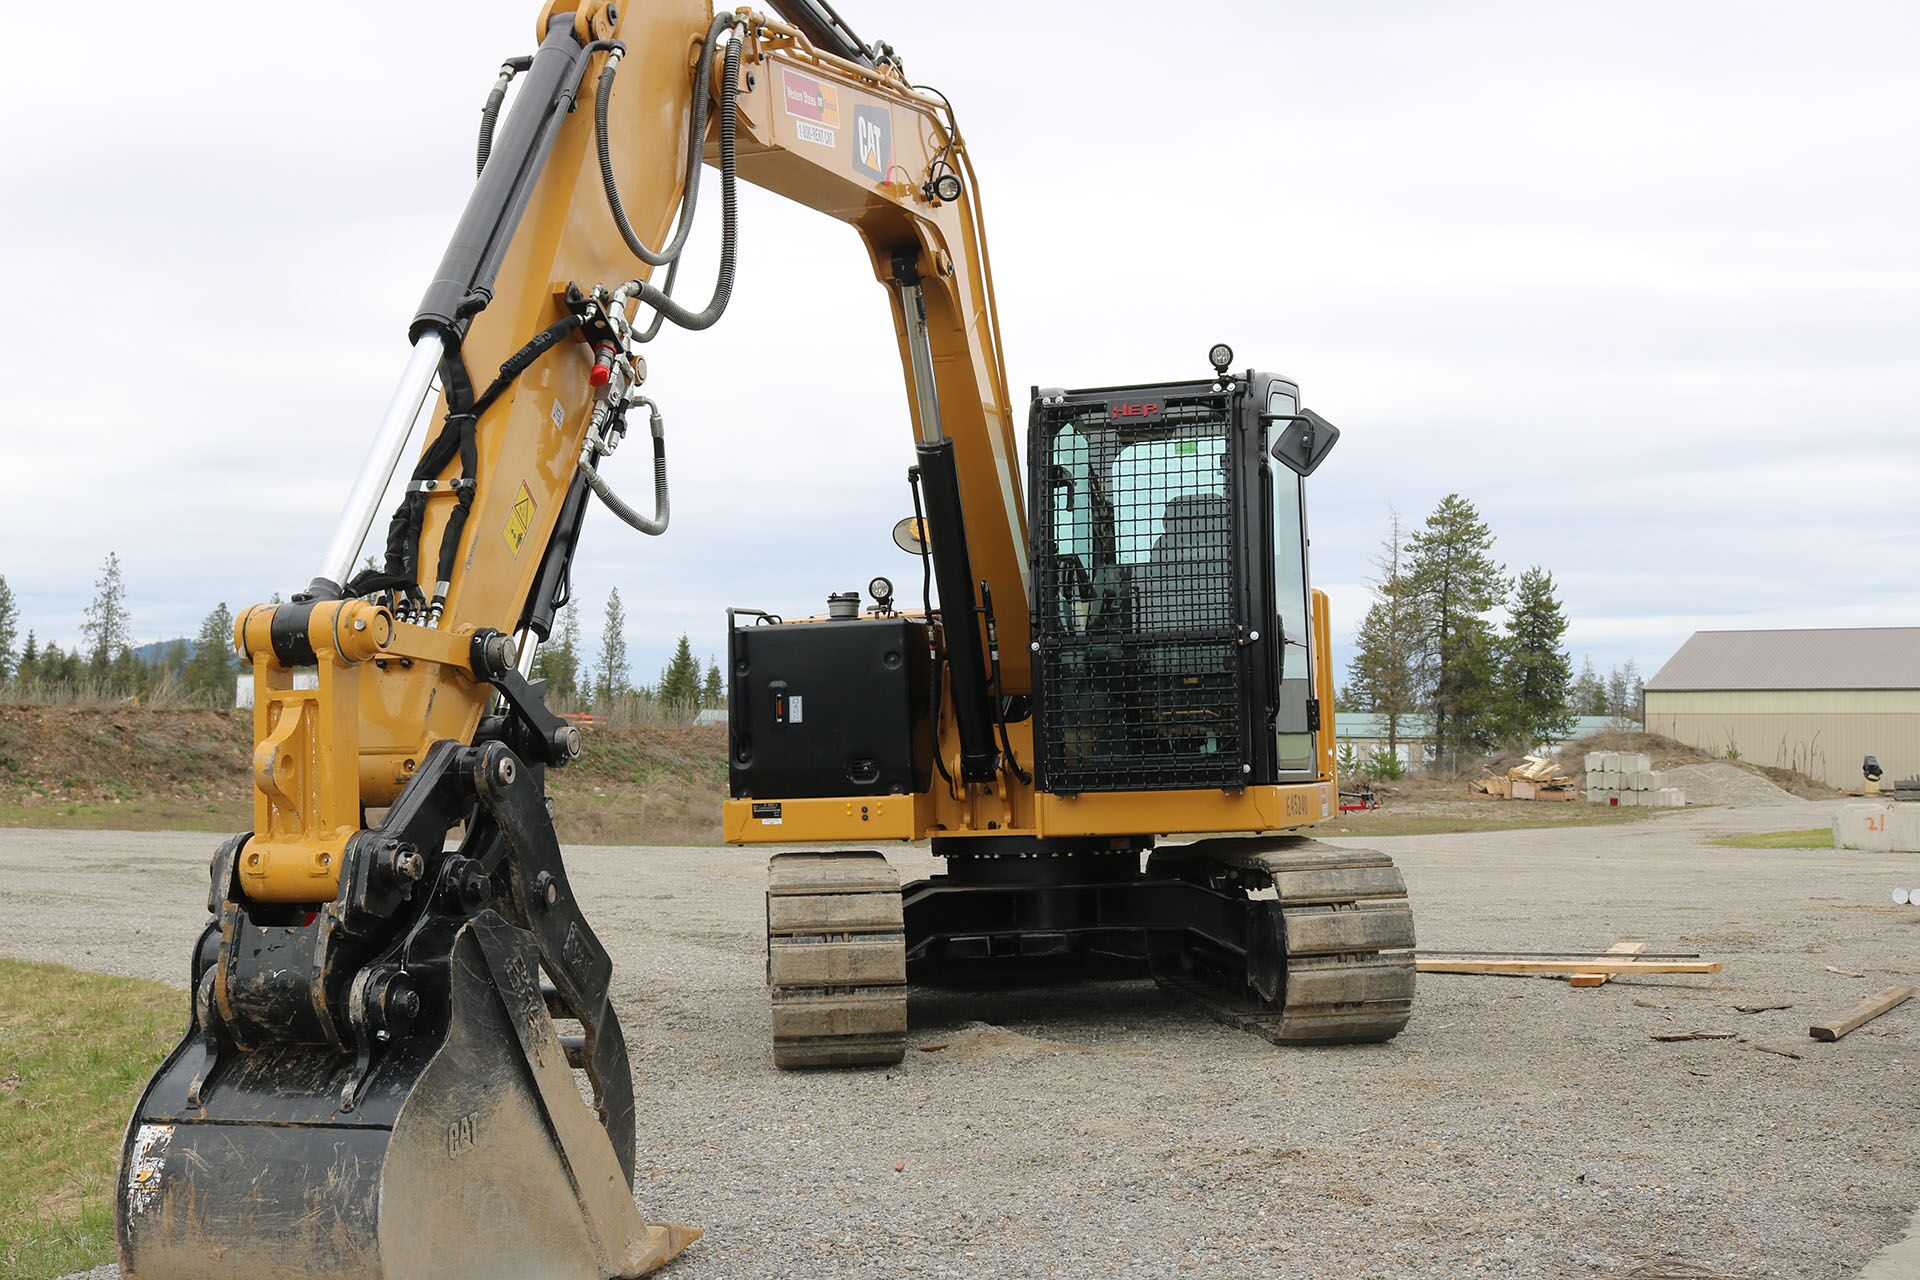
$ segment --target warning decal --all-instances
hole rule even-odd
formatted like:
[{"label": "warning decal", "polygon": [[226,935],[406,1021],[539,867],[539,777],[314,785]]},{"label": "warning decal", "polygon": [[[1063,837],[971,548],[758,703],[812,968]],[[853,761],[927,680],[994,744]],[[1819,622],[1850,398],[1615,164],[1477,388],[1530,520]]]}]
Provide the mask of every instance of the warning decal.
[{"label": "warning decal", "polygon": [[782,66],[781,71],[782,99],[786,113],[794,118],[796,134],[801,140],[830,148],[835,147],[840,119],[838,87]]},{"label": "warning decal", "polygon": [[519,555],[533,523],[536,505],[526,485],[523,481],[517,492],[503,531],[504,536],[515,558]]},{"label": "warning decal", "polygon": [[160,1180],[164,1172],[167,1152],[175,1132],[175,1126],[171,1124],[160,1125],[144,1124],[137,1131],[126,1169],[126,1198],[129,1214],[139,1214],[149,1210],[158,1196]]}]

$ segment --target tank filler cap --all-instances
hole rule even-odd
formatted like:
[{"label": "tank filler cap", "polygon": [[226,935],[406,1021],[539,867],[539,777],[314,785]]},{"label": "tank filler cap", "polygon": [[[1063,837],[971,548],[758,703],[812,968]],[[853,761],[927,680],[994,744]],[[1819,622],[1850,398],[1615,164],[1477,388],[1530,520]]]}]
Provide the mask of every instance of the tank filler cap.
[{"label": "tank filler cap", "polygon": [[858,619],[861,596],[858,592],[834,592],[828,596],[828,611],[830,619]]}]

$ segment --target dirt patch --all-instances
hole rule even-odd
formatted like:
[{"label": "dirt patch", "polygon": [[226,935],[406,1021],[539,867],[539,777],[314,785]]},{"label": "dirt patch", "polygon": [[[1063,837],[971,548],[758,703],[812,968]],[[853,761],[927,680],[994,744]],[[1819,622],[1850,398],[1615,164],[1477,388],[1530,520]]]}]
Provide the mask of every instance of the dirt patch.
[{"label": "dirt patch", "polygon": [[[1085,1053],[1086,1047],[1025,1034],[991,1023],[973,1022],[958,1032],[933,1043],[917,1046],[924,1052],[942,1052],[950,1061],[999,1060],[1034,1057],[1062,1053]],[[945,1050],[936,1049],[942,1043]]]},{"label": "dirt patch", "polygon": [[[243,830],[250,824],[252,726],[249,712],[119,706],[45,706],[0,704],[0,826],[82,827],[92,829]],[[586,726],[583,758],[549,776],[560,836],[567,842],[717,844],[721,836],[720,807],[726,793],[726,736],[724,728],[691,725],[597,724]]]},{"label": "dirt patch", "polygon": [[252,744],[250,716],[245,712],[198,709],[156,709],[131,705],[83,707],[0,705],[0,806],[21,811],[25,820],[56,818],[64,811],[111,810],[144,804],[228,819],[245,812],[251,785],[247,766]]}]

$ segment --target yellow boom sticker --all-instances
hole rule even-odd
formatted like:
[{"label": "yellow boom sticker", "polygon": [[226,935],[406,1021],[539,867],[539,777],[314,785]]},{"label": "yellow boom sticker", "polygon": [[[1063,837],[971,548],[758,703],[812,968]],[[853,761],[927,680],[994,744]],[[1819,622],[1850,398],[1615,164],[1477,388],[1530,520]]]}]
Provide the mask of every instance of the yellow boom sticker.
[{"label": "yellow boom sticker", "polygon": [[506,523],[502,533],[516,559],[519,555],[534,520],[536,505],[526,485],[523,481],[516,494]]}]

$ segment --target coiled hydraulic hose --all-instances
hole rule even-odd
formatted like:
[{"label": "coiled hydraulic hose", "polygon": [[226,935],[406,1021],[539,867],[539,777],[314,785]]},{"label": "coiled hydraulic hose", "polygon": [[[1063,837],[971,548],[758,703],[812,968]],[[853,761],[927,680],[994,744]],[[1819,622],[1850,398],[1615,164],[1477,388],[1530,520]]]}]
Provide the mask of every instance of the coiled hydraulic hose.
[{"label": "coiled hydraulic hose", "polygon": [[636,279],[623,286],[623,291],[660,314],[645,333],[647,337],[657,331],[660,316],[688,330],[704,330],[715,324],[727,308],[735,280],[737,240],[736,145],[737,124],[735,107],[742,42],[737,38],[729,42],[724,56],[721,113],[719,133],[722,204],[720,264],[713,294],[707,306],[696,313],[675,301],[668,291]]},{"label": "coiled hydraulic hose", "polygon": [[641,533],[657,537],[666,531],[670,520],[670,506],[663,419],[657,404],[643,397],[635,402],[646,404],[650,412],[650,430],[653,438],[655,502],[656,514],[650,519],[625,502],[599,473],[592,461],[594,450],[590,442],[576,465],[590,488],[617,517]]},{"label": "coiled hydraulic hose", "polygon": [[600,170],[613,221],[631,252],[649,265],[658,266],[674,262],[684,248],[692,226],[697,203],[708,108],[708,89],[714,44],[722,32],[740,21],[734,14],[720,14],[713,19],[702,44],[697,67],[690,122],[687,164],[680,215],[674,237],[659,251],[650,250],[633,229],[624,210],[613,169],[608,122],[612,86],[619,66],[620,54],[610,57],[599,79],[595,107],[595,130]]}]

